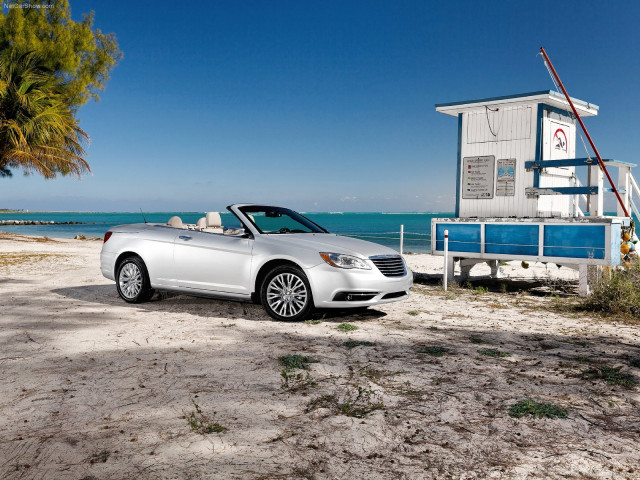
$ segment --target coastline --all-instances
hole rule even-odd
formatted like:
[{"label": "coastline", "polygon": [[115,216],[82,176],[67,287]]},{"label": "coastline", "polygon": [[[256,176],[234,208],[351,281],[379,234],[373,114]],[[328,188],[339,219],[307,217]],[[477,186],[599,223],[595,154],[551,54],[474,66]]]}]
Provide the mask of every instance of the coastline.
[{"label": "coastline", "polygon": [[[140,212],[128,212],[98,213],[76,212],[58,213],[60,212],[38,213],[0,214],[0,231],[31,235],[47,236],[51,238],[73,238],[79,235],[90,237],[104,236],[105,232],[112,226],[126,224],[141,223],[145,220],[150,223],[166,223],[170,217],[177,215],[186,223],[196,223],[203,214],[199,212],[165,212],[145,213],[144,218]],[[371,241],[399,250],[401,225],[404,229],[404,252],[429,253],[430,247],[431,219],[437,216],[445,216],[449,214],[407,213],[388,214],[365,212],[334,214],[326,212],[307,213],[308,217],[331,232]],[[229,213],[221,212],[222,223],[228,225],[235,225],[238,221]],[[34,224],[24,225],[6,225],[16,220]]]}]

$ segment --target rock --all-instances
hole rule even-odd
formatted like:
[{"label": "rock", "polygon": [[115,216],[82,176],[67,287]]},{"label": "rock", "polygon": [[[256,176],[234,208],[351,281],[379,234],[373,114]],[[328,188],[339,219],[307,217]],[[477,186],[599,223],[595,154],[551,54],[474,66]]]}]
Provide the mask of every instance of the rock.
[{"label": "rock", "polygon": [[79,240],[86,240],[86,237],[83,235],[76,235],[74,238],[74,239]]}]

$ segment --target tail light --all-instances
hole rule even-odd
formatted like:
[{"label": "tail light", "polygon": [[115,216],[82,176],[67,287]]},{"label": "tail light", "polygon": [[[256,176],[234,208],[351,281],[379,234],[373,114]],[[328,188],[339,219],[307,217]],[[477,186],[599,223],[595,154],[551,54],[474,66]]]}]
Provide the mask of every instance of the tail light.
[{"label": "tail light", "polygon": [[106,243],[112,235],[112,233],[111,231],[107,231],[104,236],[103,244],[104,243]]}]

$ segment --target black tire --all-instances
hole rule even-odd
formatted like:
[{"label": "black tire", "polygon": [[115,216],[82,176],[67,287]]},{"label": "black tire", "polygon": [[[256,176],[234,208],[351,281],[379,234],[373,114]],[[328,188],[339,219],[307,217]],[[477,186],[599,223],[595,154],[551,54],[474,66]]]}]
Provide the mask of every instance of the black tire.
[{"label": "black tire", "polygon": [[293,266],[284,265],[273,268],[265,277],[260,288],[260,296],[263,307],[270,316],[276,320],[293,322],[305,319],[313,310],[313,298],[309,282],[302,270]]},{"label": "black tire", "polygon": [[153,296],[154,291],[151,287],[147,269],[141,258],[137,256],[131,256],[122,260],[118,266],[116,273],[116,286],[118,293],[122,299],[129,303],[141,303],[149,300]]}]

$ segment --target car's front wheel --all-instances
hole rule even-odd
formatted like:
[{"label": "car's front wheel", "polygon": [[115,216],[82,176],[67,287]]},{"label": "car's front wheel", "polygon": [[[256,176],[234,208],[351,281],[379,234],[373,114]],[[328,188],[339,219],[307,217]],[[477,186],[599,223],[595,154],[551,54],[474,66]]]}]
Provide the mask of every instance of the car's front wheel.
[{"label": "car's front wheel", "polygon": [[123,300],[130,303],[140,303],[149,300],[154,292],[151,288],[150,282],[147,270],[145,265],[141,258],[136,256],[131,256],[124,259],[119,265],[116,274],[116,285],[118,293]]},{"label": "car's front wheel", "polygon": [[269,315],[276,320],[285,321],[297,321],[302,320],[310,314],[313,308],[313,301],[311,289],[306,275],[298,268],[291,266],[279,266],[270,271],[266,276],[261,286],[261,303]]}]

